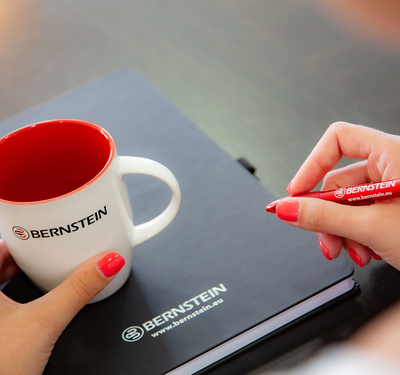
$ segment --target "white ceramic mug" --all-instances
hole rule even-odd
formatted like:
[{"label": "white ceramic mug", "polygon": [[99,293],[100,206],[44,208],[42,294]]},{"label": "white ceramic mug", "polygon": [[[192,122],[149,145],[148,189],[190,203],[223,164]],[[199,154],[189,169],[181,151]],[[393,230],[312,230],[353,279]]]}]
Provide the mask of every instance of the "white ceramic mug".
[{"label": "white ceramic mug", "polygon": [[[102,251],[116,251],[124,257],[126,264],[115,278],[92,302],[102,300],[117,291],[126,281],[130,273],[133,248],[157,234],[170,224],[176,215],[180,205],[180,191],[178,183],[171,171],[161,164],[148,159],[128,156],[118,156],[114,142],[109,134],[101,127],[84,121],[67,119],[47,121],[27,126],[0,139],[0,233],[15,261],[30,279],[43,291],[50,291],[68,277],[79,264]],[[123,177],[127,174],[146,174],[161,179],[170,187],[172,194],[171,202],[160,215],[140,225],[134,226],[130,201]]]}]

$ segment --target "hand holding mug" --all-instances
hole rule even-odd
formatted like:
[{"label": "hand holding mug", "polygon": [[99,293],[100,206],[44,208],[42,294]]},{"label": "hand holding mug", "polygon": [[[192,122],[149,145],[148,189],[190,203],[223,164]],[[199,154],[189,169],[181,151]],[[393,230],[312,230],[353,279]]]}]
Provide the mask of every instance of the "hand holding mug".
[{"label": "hand holding mug", "polygon": [[[178,211],[180,203],[180,191],[178,183],[171,171],[159,163],[148,159],[128,156],[118,156],[114,141],[106,130],[94,124],[77,120],[54,120],[27,126],[0,139],[0,168],[2,175],[0,182],[0,233],[16,263],[39,288],[45,291],[53,289],[69,276],[80,264],[102,251],[116,251],[126,260],[126,264],[116,277],[92,302],[98,301],[111,295],[123,285],[129,276],[133,248],[157,234],[171,223]],[[146,223],[134,225],[130,202],[123,176],[130,173],[151,175],[164,181],[172,191],[171,201],[162,213]]]},{"label": "hand holding mug", "polygon": [[[0,371],[2,375],[12,375],[16,374],[33,375],[42,374],[58,338],[65,328],[77,313],[105,287],[110,283],[125,263],[124,259],[116,252],[103,252],[91,258],[82,264],[62,283],[44,296],[28,303],[20,304],[10,299],[0,291],[0,348]],[[17,270],[3,241],[0,239],[0,276],[4,276],[3,282],[8,274],[10,278]]]}]

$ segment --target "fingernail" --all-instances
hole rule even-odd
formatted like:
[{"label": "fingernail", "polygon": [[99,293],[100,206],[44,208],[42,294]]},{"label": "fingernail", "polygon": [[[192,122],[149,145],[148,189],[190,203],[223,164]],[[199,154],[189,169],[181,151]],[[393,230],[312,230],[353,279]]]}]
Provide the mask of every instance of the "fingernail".
[{"label": "fingernail", "polygon": [[382,257],[377,254],[372,250],[371,251],[371,255],[373,259],[378,260],[382,260]]},{"label": "fingernail", "polygon": [[275,200],[277,201],[272,202],[266,206],[266,211],[270,213],[276,213],[276,206],[279,201],[280,200]]},{"label": "fingernail", "polygon": [[331,260],[333,259],[329,256],[329,251],[325,244],[324,243],[320,238],[318,242],[321,250],[321,251],[325,257],[326,259]]},{"label": "fingernail", "polygon": [[281,200],[278,204],[276,208],[276,213],[278,217],[282,220],[292,222],[297,222],[298,220],[299,206],[300,206],[298,202],[297,201],[289,200]]},{"label": "fingernail", "polygon": [[123,266],[125,265],[125,261],[123,257],[119,254],[115,252],[114,252],[107,254],[104,258],[99,261],[97,265],[98,270],[107,278],[109,278],[113,276],[120,271]]},{"label": "fingernail", "polygon": [[286,190],[288,194],[292,194],[290,193],[291,189],[291,186],[293,181],[292,179],[288,185]]},{"label": "fingernail", "polygon": [[358,265],[358,266],[363,267],[362,260],[361,262],[361,257],[356,252],[353,248],[348,248],[347,251],[352,260]]}]

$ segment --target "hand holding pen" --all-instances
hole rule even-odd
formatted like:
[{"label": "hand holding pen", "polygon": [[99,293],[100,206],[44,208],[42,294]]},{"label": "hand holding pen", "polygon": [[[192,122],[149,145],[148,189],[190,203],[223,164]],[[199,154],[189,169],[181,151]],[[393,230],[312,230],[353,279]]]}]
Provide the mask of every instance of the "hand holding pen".
[{"label": "hand holding pen", "polygon": [[[292,197],[303,197],[316,198],[334,202],[356,206],[363,205],[369,205],[379,201],[395,198],[400,196],[400,179],[396,179],[394,180],[384,181],[359,185],[348,187],[340,187],[335,189],[322,191],[315,191],[306,193],[298,194]],[[276,207],[280,200],[276,200],[266,206],[266,212],[276,213]]]},{"label": "hand holding pen", "polygon": [[[339,255],[343,246],[357,265],[363,266],[369,263],[372,258],[378,259],[383,258],[389,263],[400,270],[399,222],[400,208],[400,198],[395,198],[397,192],[384,196],[397,183],[390,180],[400,179],[400,137],[384,133],[367,127],[345,123],[336,123],[330,126],[301,167],[289,185],[287,190],[291,197],[284,198],[267,206],[268,212],[275,212],[278,218],[294,226],[316,232],[321,250],[327,259],[334,259]],[[348,201],[344,204],[338,204],[332,197],[336,189],[350,186],[354,189],[348,192],[356,194],[352,198],[360,197],[360,190],[366,193],[360,201],[361,205],[353,205]],[[364,160],[336,170],[331,170],[343,157]],[[319,195],[315,199],[316,192],[299,196],[310,191],[324,178],[321,191],[332,190],[328,194],[324,193],[328,200]]]}]

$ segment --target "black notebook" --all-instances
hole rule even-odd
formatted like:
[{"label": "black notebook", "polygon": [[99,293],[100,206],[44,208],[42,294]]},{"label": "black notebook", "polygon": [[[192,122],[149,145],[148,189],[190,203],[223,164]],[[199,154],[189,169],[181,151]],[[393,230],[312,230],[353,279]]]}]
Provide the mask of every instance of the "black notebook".
[{"label": "black notebook", "polygon": [[[44,374],[137,374],[191,374],[216,363],[353,289],[352,268],[343,258],[328,262],[322,255],[313,234],[286,225],[265,211],[265,205],[275,199],[244,167],[230,157],[181,114],[138,73],[130,69],[123,69],[93,81],[1,123],[0,135],[34,122],[58,118],[76,118],[96,123],[109,131],[115,140],[119,154],[147,157],[163,163],[177,176],[182,192],[182,204],[177,217],[169,227],[152,239],[135,248],[131,275],[124,287],[111,297],[101,302],[86,306],[69,325],[58,341]],[[163,210],[170,198],[169,189],[159,180],[146,176],[128,176],[127,181],[136,224],[147,221]],[[4,292],[19,301],[25,301],[41,295],[27,278],[20,274],[3,288]]]}]

